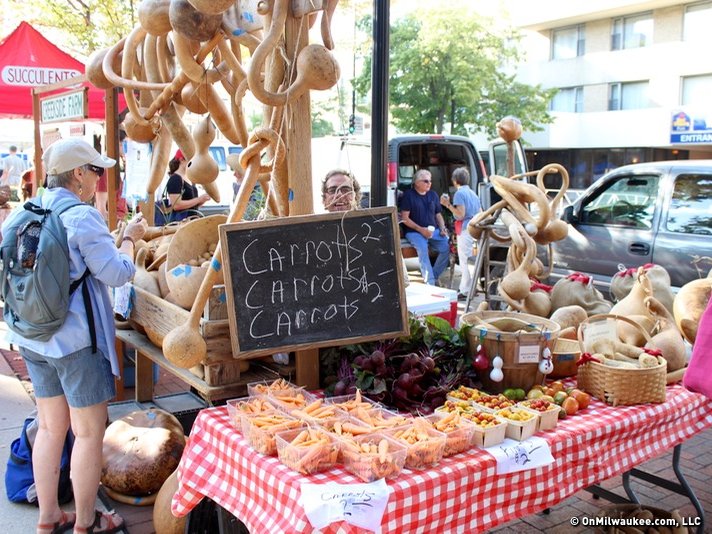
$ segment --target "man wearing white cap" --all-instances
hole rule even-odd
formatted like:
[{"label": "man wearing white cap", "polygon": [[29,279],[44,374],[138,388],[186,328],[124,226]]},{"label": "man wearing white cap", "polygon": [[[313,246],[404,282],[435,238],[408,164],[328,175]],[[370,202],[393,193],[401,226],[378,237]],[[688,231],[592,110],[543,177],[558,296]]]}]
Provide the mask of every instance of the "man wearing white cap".
[{"label": "man wearing white cap", "polygon": [[[43,159],[47,175],[47,191],[34,202],[49,210],[71,198],[78,203],[59,214],[66,231],[69,253],[70,280],[78,280],[88,269],[89,275],[84,282],[88,287],[93,310],[94,328],[90,328],[90,321],[80,290],[71,293],[68,313],[63,324],[47,342],[29,339],[9,330],[7,340],[19,346],[35,391],[39,422],[33,457],[35,481],[39,507],[38,532],[112,532],[116,532],[124,521],[116,515],[98,512],[94,510],[102,465],[102,444],[109,400],[115,396],[114,375],[119,376],[118,360],[114,348],[115,335],[113,313],[107,286],[118,287],[131,280],[135,272],[133,258],[135,241],[143,237],[147,225],[139,216],[128,224],[118,251],[99,211],[86,203],[94,194],[98,179],[106,170],[116,164],[115,160],[101,155],[83,140],[74,138],[55,142],[45,152]],[[61,511],[57,499],[57,492],[60,458],[66,434],[70,424],[75,436],[71,467],[76,513]],[[3,225],[3,231],[11,224],[14,215],[25,208],[19,206]]]}]

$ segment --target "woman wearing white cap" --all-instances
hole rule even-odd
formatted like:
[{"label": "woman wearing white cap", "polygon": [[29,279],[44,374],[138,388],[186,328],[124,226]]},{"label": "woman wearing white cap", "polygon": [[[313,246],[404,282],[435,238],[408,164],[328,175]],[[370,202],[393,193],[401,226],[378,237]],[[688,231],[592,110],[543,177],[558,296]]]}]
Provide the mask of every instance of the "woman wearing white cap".
[{"label": "woman wearing white cap", "polygon": [[[123,521],[118,515],[94,511],[102,465],[102,444],[107,416],[107,403],[115,394],[114,377],[119,375],[118,359],[114,347],[115,333],[112,307],[107,286],[118,287],[131,280],[135,272],[133,257],[135,241],[143,237],[147,224],[139,216],[128,224],[118,251],[99,211],[85,203],[94,195],[98,179],[106,169],[115,165],[115,160],[101,155],[82,139],[59,140],[46,150],[43,159],[48,177],[47,190],[38,201],[44,209],[51,209],[67,199],[76,199],[78,204],[61,213],[60,218],[66,230],[69,253],[70,280],[78,280],[87,269],[90,275],[84,280],[90,292],[94,329],[90,328],[90,321],[80,290],[71,294],[68,314],[63,324],[50,340],[44,342],[25,338],[9,330],[8,341],[19,346],[34,388],[38,412],[39,428],[33,450],[34,474],[39,507],[38,532],[111,532],[122,529]],[[60,458],[66,434],[70,426],[75,436],[71,465],[76,514],[62,511],[58,505],[57,492]],[[14,213],[5,221],[4,228],[11,223]]]}]

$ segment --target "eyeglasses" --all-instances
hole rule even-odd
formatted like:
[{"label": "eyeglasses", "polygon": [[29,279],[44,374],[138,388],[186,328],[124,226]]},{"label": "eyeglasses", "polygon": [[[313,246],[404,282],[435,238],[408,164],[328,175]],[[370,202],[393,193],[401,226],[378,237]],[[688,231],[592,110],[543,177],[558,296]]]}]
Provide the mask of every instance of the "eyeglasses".
[{"label": "eyeglasses", "polygon": [[87,167],[90,171],[94,172],[98,177],[102,177],[105,171],[105,169],[104,168],[88,164]]},{"label": "eyeglasses", "polygon": [[431,180],[427,179],[423,180],[418,180],[417,184],[418,183],[431,183]]},{"label": "eyeglasses", "polygon": [[340,194],[349,194],[354,192],[354,188],[347,186],[337,187],[333,186],[326,189],[326,193],[331,195]]}]

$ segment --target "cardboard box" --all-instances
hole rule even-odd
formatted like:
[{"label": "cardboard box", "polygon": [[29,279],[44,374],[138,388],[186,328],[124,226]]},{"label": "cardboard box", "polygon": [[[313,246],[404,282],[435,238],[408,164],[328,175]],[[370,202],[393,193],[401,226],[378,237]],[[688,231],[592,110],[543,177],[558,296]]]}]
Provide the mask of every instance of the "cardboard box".
[{"label": "cardboard box", "polygon": [[[507,422],[505,436],[518,441],[522,441],[527,439],[536,433],[538,425],[538,419],[539,417],[535,411],[519,408],[515,406],[498,411],[495,414],[496,416]],[[514,420],[502,414],[506,412],[523,412],[531,416],[526,420]]]},{"label": "cardboard box", "polygon": [[455,328],[457,317],[457,291],[425,284],[411,282],[405,289],[407,306],[408,311],[420,315],[434,315],[442,318],[446,320]]}]

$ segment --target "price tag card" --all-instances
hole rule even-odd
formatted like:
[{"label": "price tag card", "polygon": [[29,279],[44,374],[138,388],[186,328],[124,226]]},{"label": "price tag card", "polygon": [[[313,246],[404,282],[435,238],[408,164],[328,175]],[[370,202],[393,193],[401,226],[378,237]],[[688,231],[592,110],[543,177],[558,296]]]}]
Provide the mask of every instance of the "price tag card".
[{"label": "price tag card", "polygon": [[321,529],[332,523],[339,521],[344,521],[360,528],[375,532],[380,533],[382,519],[391,491],[383,478],[372,483],[340,484],[333,482],[322,484],[302,484],[300,501],[311,524],[314,529]]},{"label": "price tag card", "polygon": [[484,449],[489,453],[494,456],[497,462],[496,473],[503,474],[546,466],[554,462],[549,445],[545,439],[535,436],[521,442],[508,438],[498,445]]},{"label": "price tag card", "polygon": [[540,358],[540,348],[538,344],[536,345],[519,345],[518,363],[522,364],[527,363],[538,363]]},{"label": "price tag card", "polygon": [[616,324],[614,320],[605,319],[607,320],[598,321],[586,324],[583,335],[585,351],[592,352],[591,348],[594,342],[601,339],[617,339],[616,328]]},{"label": "price tag card", "polygon": [[132,305],[133,285],[129,282],[120,287],[113,288],[113,298],[114,302],[113,309],[114,313],[121,319],[125,320],[129,318]]}]

